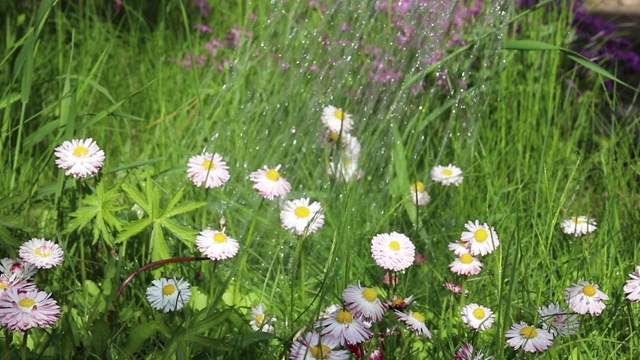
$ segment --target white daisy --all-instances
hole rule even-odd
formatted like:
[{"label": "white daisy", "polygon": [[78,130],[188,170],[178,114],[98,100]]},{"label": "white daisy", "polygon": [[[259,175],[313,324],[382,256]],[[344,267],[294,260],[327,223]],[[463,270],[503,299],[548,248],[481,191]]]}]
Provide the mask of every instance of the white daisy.
[{"label": "white daisy", "polygon": [[59,265],[62,263],[64,254],[62,248],[58,245],[49,240],[34,238],[22,244],[19,249],[19,255],[22,260],[29,263],[40,269],[48,269]]},{"label": "white daisy", "polygon": [[74,139],[70,141],[64,141],[61,146],[55,148],[54,154],[57,158],[55,162],[58,167],[65,170],[65,175],[72,175],[76,178],[83,178],[97,173],[103,165],[105,158],[105,152],[99,148],[95,141],[91,138],[86,139]]},{"label": "white daisy", "polygon": [[205,188],[216,188],[221,186],[229,180],[230,176],[227,165],[220,154],[206,153],[193,156],[188,160],[187,169],[187,174],[189,178],[198,187],[204,184]]},{"label": "white daisy", "polygon": [[274,333],[274,327],[269,324],[272,319],[265,316],[264,312],[265,306],[262,302],[256,307],[251,307],[251,319],[250,324],[251,328],[255,331],[261,331],[270,333]]},{"label": "white daisy", "polygon": [[200,232],[196,239],[196,243],[198,250],[205,254],[208,257],[213,260],[222,260],[232,258],[236,255],[239,249],[239,243],[234,239],[226,235],[220,231],[209,229],[205,229]]},{"label": "white daisy", "polygon": [[358,163],[357,159],[352,158],[345,156],[341,156],[340,161],[337,166],[337,171],[334,161],[330,162],[327,169],[327,173],[331,176],[345,182],[350,182],[354,180],[358,180],[363,177],[363,173],[358,167]]},{"label": "white daisy", "polygon": [[328,319],[317,322],[316,326],[322,328],[321,333],[322,336],[327,336],[338,340],[339,345],[343,346],[349,344],[353,345],[361,343],[369,339],[373,334],[362,321],[361,319],[354,317],[352,313],[345,309],[340,309],[330,315]]},{"label": "white daisy", "polygon": [[387,270],[394,271],[400,271],[404,270],[413,264],[415,260],[415,246],[406,235],[395,232],[387,234],[385,233],[376,235],[372,240],[371,251],[374,259],[377,265]]},{"label": "white daisy", "polygon": [[431,173],[431,177],[433,181],[440,183],[445,186],[453,185],[458,186],[462,183],[463,177],[461,169],[451,164],[447,166],[441,166],[439,165],[432,168]]},{"label": "white daisy", "polygon": [[18,259],[4,258],[0,260],[0,272],[8,277],[15,276],[20,279],[28,279],[36,273],[37,269],[33,264]]},{"label": "white daisy", "polygon": [[253,189],[257,191],[262,196],[267,199],[272,200],[276,198],[284,198],[291,189],[291,185],[279,172],[281,165],[278,165],[274,168],[270,168],[266,166],[261,169],[251,173],[250,176],[250,180],[254,182]]},{"label": "white daisy", "polygon": [[398,320],[404,322],[410,330],[414,331],[415,334],[419,336],[424,336],[430,339],[432,338],[432,334],[426,326],[425,323],[425,316],[418,312],[408,311],[410,312],[406,314],[399,311],[395,311],[396,316]]},{"label": "white daisy", "polygon": [[470,221],[464,225],[468,231],[463,232],[460,240],[468,243],[467,246],[471,255],[476,256],[480,255],[483,256],[492,253],[499,245],[498,237],[493,227],[489,227],[486,223],[481,225],[477,219],[474,223]]},{"label": "white daisy", "polygon": [[603,302],[603,300],[609,300],[608,296],[598,288],[598,285],[584,281],[579,284],[573,284],[565,290],[565,297],[570,309],[581,315],[588,313],[593,316],[599,316],[606,306]]},{"label": "white daisy", "polygon": [[636,272],[628,275],[632,278],[626,281],[623,290],[627,294],[626,298],[631,301],[640,302],[640,266],[636,266]]},{"label": "white daisy", "polygon": [[383,316],[384,312],[384,308],[375,289],[371,287],[363,287],[359,285],[349,285],[343,292],[342,296],[345,306],[350,312],[356,316],[359,316],[368,321],[375,322],[379,321]]},{"label": "white daisy", "polygon": [[595,219],[584,216],[575,216],[565,220],[561,222],[561,226],[565,234],[573,235],[576,237],[589,233],[594,232],[597,224]]},{"label": "white daisy", "polygon": [[467,276],[474,275],[478,274],[481,270],[483,265],[477,258],[473,256],[468,253],[465,253],[460,256],[456,258],[453,262],[449,264],[450,270],[454,273]]},{"label": "white daisy", "polygon": [[411,198],[414,204],[421,206],[428,204],[431,200],[430,196],[426,191],[424,184],[419,181],[411,185],[410,190]]},{"label": "white daisy", "polygon": [[553,337],[547,330],[537,328],[530,326],[523,322],[519,324],[513,324],[510,330],[506,332],[507,344],[517,350],[522,347],[525,352],[541,352],[553,345],[552,341]]},{"label": "white daisy", "polygon": [[352,116],[341,109],[330,105],[323,109],[321,118],[322,122],[326,128],[330,131],[334,133],[343,133],[341,134],[349,133],[351,130],[353,125]]},{"label": "white daisy", "polygon": [[178,280],[175,277],[170,279],[162,278],[152,281],[152,284],[146,291],[147,298],[151,306],[156,309],[165,312],[176,311],[182,309],[189,300],[191,296],[190,284],[182,279]]},{"label": "white daisy", "polygon": [[453,242],[448,244],[448,250],[452,251],[455,255],[460,256],[465,253],[469,252],[468,246],[468,242],[460,240],[461,241]]},{"label": "white daisy", "polygon": [[316,232],[324,223],[324,217],[320,203],[314,202],[310,204],[310,200],[306,198],[297,199],[288,201],[284,204],[280,215],[282,226],[285,229],[294,232],[298,235],[307,235]]},{"label": "white daisy", "polygon": [[474,352],[473,344],[466,343],[458,349],[454,355],[452,360],[488,360],[494,358],[491,356],[487,357],[480,351]]},{"label": "white daisy", "polygon": [[315,332],[307,332],[304,337],[293,342],[290,353],[290,360],[313,360],[317,359],[328,360],[347,360],[350,358],[350,354],[348,350],[334,350],[334,348],[340,345],[338,340],[332,337],[326,336],[322,336]]},{"label": "white daisy", "polygon": [[575,334],[579,324],[576,314],[568,313],[560,307],[559,303],[553,303],[547,306],[542,306],[538,308],[542,328],[549,331],[554,336]]},{"label": "white daisy", "polygon": [[462,307],[461,313],[462,319],[465,324],[469,327],[475,329],[485,330],[490,328],[494,322],[495,318],[494,314],[491,309],[474,303]]}]

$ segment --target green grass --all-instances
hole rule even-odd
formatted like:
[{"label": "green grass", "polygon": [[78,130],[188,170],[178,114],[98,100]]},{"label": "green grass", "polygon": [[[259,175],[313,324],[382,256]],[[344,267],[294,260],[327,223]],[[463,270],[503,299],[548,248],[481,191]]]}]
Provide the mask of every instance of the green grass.
[{"label": "green grass", "polygon": [[[423,48],[406,53],[386,46],[397,37],[388,17],[366,5],[329,7],[326,14],[299,1],[273,7],[266,2],[211,2],[213,13],[202,21],[189,1],[164,0],[144,8],[125,0],[123,14],[114,13],[110,2],[83,2],[83,6],[48,1],[9,9],[2,19],[4,56],[0,62],[2,124],[0,134],[0,256],[16,258],[19,244],[35,236],[54,240],[65,249],[65,262],[55,269],[39,271],[33,282],[57,299],[63,314],[53,328],[29,330],[28,336],[6,330],[0,334],[2,358],[199,358],[276,359],[287,356],[295,335],[311,328],[324,307],[340,302],[342,292],[349,284],[378,285],[381,298],[394,293],[417,298],[411,308],[424,314],[434,339],[417,339],[410,333],[385,339],[387,359],[449,358],[465,342],[498,359],[533,357],[506,347],[504,334],[514,322],[537,322],[537,308],[555,301],[566,307],[563,290],[582,279],[596,283],[611,298],[600,317],[581,316],[578,334],[554,339],[554,346],[535,357],[543,359],[637,359],[639,305],[625,301],[622,286],[640,260],[637,243],[639,191],[638,179],[637,114],[614,117],[619,102],[604,91],[600,77],[591,74],[581,96],[564,81],[580,76],[566,52],[502,50],[503,40],[536,40],[566,49],[570,13],[564,9],[498,16],[500,9],[491,9],[463,33],[469,45],[429,69],[420,59],[444,47],[442,41],[430,41],[425,29]],[[251,189],[248,174],[264,165],[283,164],[283,174],[293,185],[288,198],[309,197],[323,205],[326,222],[320,232],[301,238],[281,229],[278,202],[263,200]],[[330,103],[344,108],[355,117],[354,135],[362,142],[361,179],[346,184],[326,174],[330,149],[321,143],[320,109]],[[454,258],[445,245],[458,239],[467,221],[477,219],[496,228],[502,245],[483,259],[483,272],[467,279],[454,276],[447,267]],[[393,290],[382,282],[383,273],[370,256],[370,239],[380,232],[407,233],[427,262],[410,267]],[[227,234],[239,240],[240,252],[233,260],[174,263],[139,273],[116,298],[120,283],[138,268],[158,259],[200,256],[194,244],[196,233],[207,227],[217,228],[224,218]],[[191,29],[195,22],[206,22],[220,40],[235,23],[254,32],[234,50],[220,50],[236,64],[222,72],[208,66],[187,70],[167,58],[202,52],[209,37]],[[107,154],[101,175],[77,182],[55,167],[53,149],[67,139],[93,137]],[[184,311],[164,314],[151,308],[144,294],[152,279],[164,276],[184,277],[192,285],[193,297]],[[195,188],[185,175],[187,159],[205,149],[222,154],[230,167],[231,179],[222,189]],[[398,85],[370,82],[365,65],[371,62],[353,42],[384,48],[407,70]],[[492,308],[497,315],[493,328],[480,333],[467,329],[460,319],[460,307],[475,302]],[[597,232],[578,239],[562,234],[559,222],[581,213],[598,218]],[[463,169],[465,178],[460,187],[443,187],[428,180],[431,166],[452,163]],[[265,302],[268,315],[276,318],[274,337],[249,328],[250,307]],[[425,181],[432,202],[416,209],[407,192],[413,181]],[[446,92],[435,85],[434,70],[448,70],[454,91]],[[459,282],[471,293],[462,298],[442,288],[445,281]],[[428,91],[413,97],[408,88],[425,78]],[[132,208],[136,203],[146,211],[141,220]],[[339,31],[342,22],[352,23],[352,32]],[[468,90],[456,86],[459,79],[469,82]],[[316,62],[321,72],[307,70]],[[334,43],[323,47],[324,35]],[[338,63],[325,69],[330,58]]]}]

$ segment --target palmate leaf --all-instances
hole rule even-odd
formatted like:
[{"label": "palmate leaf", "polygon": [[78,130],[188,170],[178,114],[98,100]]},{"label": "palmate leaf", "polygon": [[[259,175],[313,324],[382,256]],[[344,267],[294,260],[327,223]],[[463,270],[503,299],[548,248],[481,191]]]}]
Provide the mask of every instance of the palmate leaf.
[{"label": "palmate leaf", "polygon": [[93,226],[94,244],[101,235],[106,243],[113,248],[112,234],[112,229],[120,231],[122,228],[122,223],[115,215],[116,212],[124,209],[124,206],[118,205],[116,201],[119,193],[118,192],[121,186],[117,185],[105,192],[104,185],[101,181],[96,187],[95,193],[87,196],[80,201],[80,207],[74,212],[70,214],[73,218],[69,223],[63,233],[69,233],[86,227],[93,222]]},{"label": "palmate leaf", "polygon": [[160,209],[160,193],[157,187],[149,177],[143,186],[144,188],[144,194],[135,187],[123,185],[122,188],[129,197],[144,210],[147,217],[132,223],[125,227],[116,240],[116,244],[122,242],[134,236],[142,231],[149,226],[153,226],[150,241],[150,245],[152,261],[160,260],[170,257],[170,250],[163,229],[167,230],[189,247],[193,246],[195,236],[197,232],[171,219],[174,217],[199,208],[207,204],[203,202],[189,202],[182,204],[179,203],[184,193],[184,188],[177,191],[168,202],[164,209]]}]

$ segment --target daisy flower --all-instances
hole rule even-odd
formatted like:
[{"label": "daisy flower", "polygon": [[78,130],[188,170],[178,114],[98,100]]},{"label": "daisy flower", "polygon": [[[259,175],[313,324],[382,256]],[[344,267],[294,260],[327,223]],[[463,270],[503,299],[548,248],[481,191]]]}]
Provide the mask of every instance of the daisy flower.
[{"label": "daisy flower", "polygon": [[384,304],[383,304],[385,308],[390,309],[397,310],[401,310],[405,308],[413,302],[413,295],[408,296],[407,298],[403,298],[399,297],[396,295],[394,295],[391,300],[385,300]]},{"label": "daisy flower", "polygon": [[547,306],[540,306],[537,310],[541,318],[541,322],[542,328],[548,331],[554,336],[575,334],[579,324],[576,314],[569,314],[564,310],[560,306],[558,303],[553,303]]},{"label": "daisy flower", "polygon": [[468,231],[462,232],[460,241],[467,242],[467,246],[471,255],[476,256],[480,255],[483,256],[492,253],[499,245],[498,237],[493,227],[489,227],[486,223],[481,225],[477,219],[474,223],[470,221],[464,226]]},{"label": "daisy flower", "polygon": [[595,232],[597,223],[592,217],[591,219],[584,216],[575,216],[565,220],[561,222],[561,226],[565,234],[573,235],[576,237],[589,233]]},{"label": "daisy flower", "polygon": [[174,277],[169,279],[163,278],[152,281],[152,285],[146,289],[147,298],[152,307],[158,310],[162,310],[164,312],[176,311],[182,309],[189,300],[191,296],[190,284],[182,279],[178,280]]},{"label": "daisy flower", "polygon": [[22,244],[19,249],[19,255],[22,260],[31,264],[40,269],[48,269],[61,264],[63,260],[63,251],[60,246],[49,240],[44,239],[32,238],[32,239]]},{"label": "daisy flower", "polygon": [[217,153],[213,154],[207,152],[203,154],[193,156],[188,160],[187,169],[187,175],[196,186],[200,187],[204,183],[206,188],[216,188],[221,186],[229,180],[230,176],[226,163],[223,159],[222,156]]},{"label": "daisy flower", "polygon": [[494,314],[491,309],[474,303],[462,307],[461,313],[462,319],[465,324],[469,327],[478,330],[485,330],[490,328],[494,322],[495,318]]},{"label": "daisy flower", "polygon": [[361,145],[359,141],[356,137],[351,135],[347,133],[340,134],[336,132],[329,132],[328,139],[330,143],[339,144],[340,148],[339,154],[355,160],[356,162],[359,158],[361,153]]},{"label": "daisy flower", "polygon": [[458,242],[453,242],[448,244],[448,250],[452,251],[456,256],[460,256],[465,253],[469,252],[468,246],[468,242],[462,241],[456,241]]},{"label": "daisy flower", "polygon": [[345,306],[353,315],[361,317],[365,320],[373,322],[379,321],[383,316],[384,312],[384,308],[382,303],[379,299],[375,288],[369,287],[362,287],[359,285],[349,285],[343,292],[342,296]]},{"label": "daisy flower", "polygon": [[581,315],[588,313],[593,316],[598,316],[606,306],[602,300],[609,300],[609,297],[599,289],[598,285],[584,281],[579,284],[573,284],[565,290],[565,297],[570,309]]},{"label": "daisy flower", "polygon": [[640,302],[640,266],[636,266],[636,272],[628,275],[632,278],[626,281],[623,289],[625,293],[628,300],[636,302]]},{"label": "daisy flower", "polygon": [[282,226],[285,229],[294,232],[298,235],[307,235],[316,232],[324,223],[324,217],[320,203],[314,202],[310,204],[310,200],[307,198],[301,198],[299,199],[291,200],[284,203],[283,209],[280,215]]},{"label": "daisy flower", "polygon": [[65,170],[65,175],[72,175],[76,178],[83,178],[97,173],[103,165],[105,158],[105,154],[91,137],[87,139],[74,139],[70,141],[64,141],[61,146],[56,147],[54,153],[57,158],[55,162],[58,167]]},{"label": "daisy flower", "polygon": [[453,262],[449,264],[450,270],[454,273],[467,276],[479,274],[483,265],[477,258],[473,256],[468,253],[465,253],[460,256],[456,258]]},{"label": "daisy flower", "polygon": [[352,116],[341,109],[330,105],[324,108],[322,112],[321,118],[322,122],[327,129],[331,132],[336,133],[349,133],[351,130],[353,125]]},{"label": "daisy flower", "polygon": [[421,206],[428,204],[431,200],[430,196],[426,191],[424,184],[419,181],[411,185],[410,188],[411,198],[414,204]]},{"label": "daisy flower", "polygon": [[252,319],[250,323],[251,328],[255,331],[261,331],[270,333],[274,333],[274,327],[267,323],[272,319],[265,317],[264,310],[265,306],[262,302],[256,307],[252,307],[251,310],[252,315]]},{"label": "daisy flower", "polygon": [[[450,282],[445,282],[443,285],[444,288],[455,293],[456,294],[462,294],[462,287],[461,285]],[[466,295],[470,292],[469,291],[467,288],[465,291],[465,295]]]},{"label": "daisy flower", "polygon": [[16,278],[27,279],[34,275],[37,269],[33,264],[19,260],[19,259],[4,258],[0,260],[0,272],[5,275],[9,277],[15,274]]},{"label": "daisy flower", "polygon": [[8,276],[4,274],[0,274],[0,299],[4,294],[4,293],[12,289],[14,289],[22,291],[37,290],[37,287],[32,283],[15,275]]},{"label": "daisy flower", "polygon": [[347,360],[351,357],[349,351],[345,350],[332,350],[339,345],[339,341],[334,338],[326,336],[321,336],[316,332],[307,332],[304,337],[293,342],[290,353],[290,360],[312,360],[316,359],[333,360]]},{"label": "daisy flower", "polygon": [[343,346],[349,344],[359,344],[371,338],[372,333],[362,321],[358,318],[353,316],[351,312],[345,309],[341,309],[329,315],[328,319],[319,321],[316,326],[322,328],[321,333],[323,337],[329,337],[337,340],[339,345]]},{"label": "daisy flower", "polygon": [[337,170],[335,164],[333,161],[328,164],[327,173],[331,176],[343,181],[349,182],[360,179],[363,175],[362,171],[358,167],[358,163],[356,159],[345,156],[341,156],[340,162],[337,166]]},{"label": "daisy flower", "polygon": [[278,165],[274,168],[270,168],[265,166],[261,169],[251,173],[250,176],[250,180],[254,182],[253,189],[266,199],[272,200],[276,198],[282,198],[286,196],[291,189],[291,185],[286,179],[282,177],[279,171],[282,165]]},{"label": "daisy flower", "polygon": [[469,343],[465,343],[464,345],[457,350],[453,357],[453,360],[487,360],[493,357],[486,357],[483,353],[479,351],[474,353],[473,345]]},{"label": "daisy flower", "polygon": [[395,311],[397,317],[399,321],[404,322],[410,330],[414,331],[415,334],[419,336],[422,335],[430,339],[432,338],[432,333],[428,329],[425,324],[425,316],[418,312],[408,311],[410,312],[406,314],[399,311]]},{"label": "daisy flower", "polygon": [[462,183],[463,177],[461,169],[451,164],[447,166],[440,166],[440,165],[433,167],[430,173],[432,180],[441,184],[445,186],[453,185],[458,186]]},{"label": "daisy flower", "polygon": [[394,271],[402,271],[412,265],[415,260],[415,246],[408,237],[401,233],[394,232],[390,233],[377,234],[372,240],[371,253],[377,265],[387,270]]},{"label": "daisy flower", "polygon": [[506,332],[507,344],[517,350],[522,347],[525,352],[541,352],[553,345],[552,341],[553,337],[547,330],[537,328],[530,326],[523,322],[519,324],[513,324],[510,330]]},{"label": "daisy flower", "polygon": [[54,324],[58,320],[60,313],[60,307],[54,299],[50,298],[51,294],[35,289],[23,289],[11,288],[0,297],[0,325],[5,328],[15,331],[19,331],[23,332],[34,327],[49,327]]},{"label": "daisy flower", "polygon": [[202,230],[196,238],[196,245],[199,251],[201,251],[206,256],[213,260],[223,260],[232,258],[237,254],[239,247],[239,243],[234,239],[225,235],[223,232],[215,230],[209,229]]}]

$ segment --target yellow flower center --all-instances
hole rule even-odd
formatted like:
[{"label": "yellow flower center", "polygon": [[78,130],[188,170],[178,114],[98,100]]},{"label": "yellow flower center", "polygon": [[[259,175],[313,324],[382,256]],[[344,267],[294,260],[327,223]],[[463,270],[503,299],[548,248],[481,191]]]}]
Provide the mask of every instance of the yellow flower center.
[{"label": "yellow flower center", "polygon": [[421,182],[415,182],[411,187],[412,191],[417,192],[424,192],[425,190],[424,184]]},{"label": "yellow flower center", "polygon": [[349,311],[344,310],[340,310],[336,316],[336,321],[341,324],[350,324],[352,321],[353,320],[352,315]]},{"label": "yellow flower center", "polygon": [[83,158],[87,157],[89,153],[88,149],[82,146],[77,146],[73,151],[73,156],[77,158]]},{"label": "yellow flower center", "polygon": [[590,297],[594,296],[596,293],[596,288],[590,285],[586,285],[582,288],[582,292],[586,295]]},{"label": "yellow flower center", "polygon": [[484,229],[477,229],[474,234],[474,236],[475,240],[479,242],[483,242],[487,239],[488,235],[488,232]]},{"label": "yellow flower center", "polygon": [[278,171],[274,169],[271,169],[267,171],[266,174],[267,179],[272,180],[270,181],[275,181],[279,180],[280,176],[279,172]]},{"label": "yellow flower center", "polygon": [[298,218],[306,218],[310,215],[310,211],[308,207],[304,206],[299,206],[295,208],[294,213]]},{"label": "yellow flower center", "polygon": [[575,224],[582,224],[586,223],[586,221],[580,217],[573,217],[572,219]]},{"label": "yellow flower center", "polygon": [[162,293],[164,296],[168,296],[173,294],[176,290],[176,286],[172,284],[168,284],[162,287]]},{"label": "yellow flower center", "polygon": [[265,317],[261,314],[257,314],[254,319],[255,321],[256,326],[260,327],[262,325],[264,318]]},{"label": "yellow flower center", "polygon": [[470,264],[473,262],[473,258],[470,254],[466,253],[461,256],[460,257],[460,262],[462,262],[464,264]]},{"label": "yellow flower center", "polygon": [[528,339],[532,339],[537,337],[537,331],[534,327],[528,326],[526,326],[522,328],[519,333],[522,338]]},{"label": "yellow flower center", "polygon": [[391,305],[393,308],[401,306],[404,302],[404,299],[399,297],[393,300]]},{"label": "yellow flower center", "polygon": [[441,174],[447,176],[451,176],[453,175],[453,171],[450,169],[446,168],[441,171]]},{"label": "yellow flower center", "polygon": [[334,114],[335,118],[336,118],[341,121],[344,120],[344,113],[342,109],[337,109]]},{"label": "yellow flower center", "polygon": [[389,249],[396,251],[400,250],[400,243],[398,241],[392,240],[388,245]]},{"label": "yellow flower center", "polygon": [[32,307],[36,303],[34,299],[26,297],[22,299],[21,298],[18,302],[18,305],[21,307],[26,307],[24,308]]},{"label": "yellow flower center", "polygon": [[217,243],[223,243],[227,241],[227,237],[222,233],[220,232],[218,232],[213,235],[213,241]]},{"label": "yellow flower center", "polygon": [[42,246],[38,248],[37,248],[34,250],[35,254],[41,257],[48,257],[51,255],[51,251],[49,247],[47,246]]},{"label": "yellow flower center", "polygon": [[337,141],[340,135],[339,133],[335,132],[331,132],[329,136],[331,140],[335,142],[336,141]]},{"label": "yellow flower center", "polygon": [[369,302],[372,302],[376,300],[377,298],[377,293],[375,289],[373,288],[366,288],[362,290],[362,294],[363,298]]},{"label": "yellow flower center", "polygon": [[207,159],[203,161],[202,165],[204,169],[208,170],[212,170],[216,167],[215,166],[211,160]]},{"label": "yellow flower center", "polygon": [[8,288],[8,284],[6,283],[0,283],[0,290],[2,290]]},{"label": "yellow flower center", "polygon": [[480,308],[475,308],[477,309],[473,310],[473,316],[477,319],[483,319],[485,315],[485,311],[484,310]]},{"label": "yellow flower center", "polygon": [[321,344],[319,345],[315,345],[310,348],[310,352],[311,356],[315,359],[330,359],[330,354],[331,350],[327,345]]},{"label": "yellow flower center", "polygon": [[413,312],[412,315],[416,320],[422,323],[426,322],[425,321],[425,318],[421,313],[417,312]]}]

